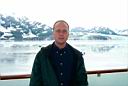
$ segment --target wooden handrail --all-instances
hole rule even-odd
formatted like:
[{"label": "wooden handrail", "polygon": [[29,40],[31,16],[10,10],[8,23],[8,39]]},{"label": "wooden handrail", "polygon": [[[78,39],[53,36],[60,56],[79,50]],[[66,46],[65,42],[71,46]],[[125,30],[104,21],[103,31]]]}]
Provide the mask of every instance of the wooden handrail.
[{"label": "wooden handrail", "polygon": [[[125,68],[121,69],[116,69],[102,70],[97,70],[91,71],[87,71],[87,74],[91,75],[92,74],[98,74],[111,73],[124,72],[128,72],[128,68]],[[17,79],[24,79],[32,77],[31,76],[31,74],[21,74],[19,75],[0,75],[0,80],[4,80]]]}]

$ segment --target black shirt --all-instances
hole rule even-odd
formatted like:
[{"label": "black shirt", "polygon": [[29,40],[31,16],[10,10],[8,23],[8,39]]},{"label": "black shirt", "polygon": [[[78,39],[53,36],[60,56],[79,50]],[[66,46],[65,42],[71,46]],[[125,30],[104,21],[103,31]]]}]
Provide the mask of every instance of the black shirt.
[{"label": "black shirt", "polygon": [[60,49],[54,44],[53,45],[51,57],[51,60],[53,67],[54,70],[58,80],[59,86],[70,86],[70,83],[72,79],[73,75],[73,54],[71,50],[68,45],[67,43],[66,46],[64,48]]}]

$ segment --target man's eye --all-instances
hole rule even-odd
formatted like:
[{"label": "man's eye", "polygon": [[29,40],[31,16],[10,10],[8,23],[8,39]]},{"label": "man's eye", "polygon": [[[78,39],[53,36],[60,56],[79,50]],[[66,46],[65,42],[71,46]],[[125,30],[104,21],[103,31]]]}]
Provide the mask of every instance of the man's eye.
[{"label": "man's eye", "polygon": [[65,33],[69,31],[66,30],[57,30],[54,32],[62,33],[60,32]]}]

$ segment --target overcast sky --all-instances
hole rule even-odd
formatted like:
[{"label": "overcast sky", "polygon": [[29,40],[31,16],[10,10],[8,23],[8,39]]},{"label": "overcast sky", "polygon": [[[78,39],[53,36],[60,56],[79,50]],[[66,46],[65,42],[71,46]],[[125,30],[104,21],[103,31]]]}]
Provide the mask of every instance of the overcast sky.
[{"label": "overcast sky", "polygon": [[3,14],[9,14],[21,17],[21,16],[25,16],[29,18],[30,20],[34,20],[39,21],[43,23],[49,25],[47,26],[52,26],[55,21],[59,19],[62,19],[67,21],[68,22],[69,22],[71,28],[80,26],[81,27],[87,27],[100,26],[109,27],[113,29],[128,29],[128,0],[0,0],[0,13]]}]

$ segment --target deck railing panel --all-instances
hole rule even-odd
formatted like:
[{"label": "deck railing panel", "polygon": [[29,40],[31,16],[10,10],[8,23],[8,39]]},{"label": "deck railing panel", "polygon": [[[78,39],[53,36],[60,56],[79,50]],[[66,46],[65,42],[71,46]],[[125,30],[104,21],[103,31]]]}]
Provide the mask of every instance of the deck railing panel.
[{"label": "deck railing panel", "polygon": [[[103,70],[99,70],[87,71],[88,76],[89,75],[96,74],[99,76],[100,74],[111,73],[124,72],[128,72],[128,68],[124,68],[120,69],[115,69]],[[0,80],[4,80],[17,79],[24,79],[32,77],[31,76],[31,74],[21,74],[19,75],[0,75]]]}]

